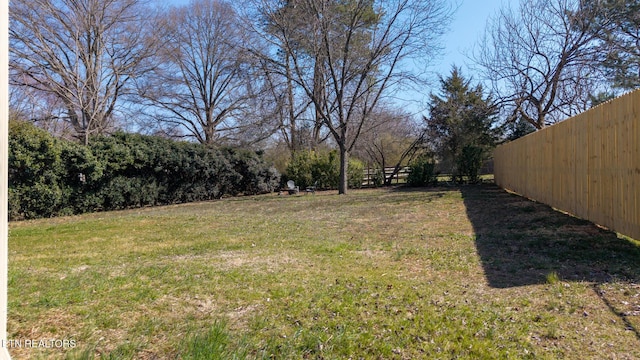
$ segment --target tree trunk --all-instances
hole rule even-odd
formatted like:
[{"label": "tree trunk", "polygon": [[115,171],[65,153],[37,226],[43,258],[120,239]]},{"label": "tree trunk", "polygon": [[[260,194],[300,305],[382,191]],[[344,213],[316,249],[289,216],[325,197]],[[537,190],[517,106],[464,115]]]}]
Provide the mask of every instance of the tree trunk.
[{"label": "tree trunk", "polygon": [[301,148],[301,143],[297,134],[298,130],[296,124],[296,120],[293,87],[293,77],[291,69],[290,59],[288,55],[285,58],[287,89],[287,103],[289,122],[290,149],[292,154]]},{"label": "tree trunk", "polygon": [[338,188],[339,194],[347,194],[348,186],[348,160],[349,154],[345,146],[341,144],[339,147],[340,149],[340,166],[339,183]]},{"label": "tree trunk", "polygon": [[320,137],[323,121],[323,109],[319,108],[318,104],[321,104],[326,99],[325,88],[325,76],[323,67],[324,63],[324,59],[322,55],[318,53],[314,66],[313,89],[313,97],[318,100],[315,106],[315,121],[312,136],[312,147],[316,148],[320,142]]}]

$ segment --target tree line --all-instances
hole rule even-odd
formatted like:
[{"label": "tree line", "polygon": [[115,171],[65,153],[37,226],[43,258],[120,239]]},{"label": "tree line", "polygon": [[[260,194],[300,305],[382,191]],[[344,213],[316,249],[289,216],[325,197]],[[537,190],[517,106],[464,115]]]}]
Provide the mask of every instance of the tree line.
[{"label": "tree line", "polygon": [[428,114],[418,119],[394,102],[394,96],[411,86],[426,89],[424,66],[442,49],[439,40],[456,10],[445,0],[250,0],[239,3],[222,0],[194,0],[180,7],[163,7],[146,0],[15,0],[10,5],[12,111],[15,117],[31,120],[56,135],[89,145],[93,138],[121,129],[177,139],[187,139],[212,147],[266,148],[271,159],[284,170],[300,151],[337,151],[338,191],[345,194],[349,186],[349,159],[353,156],[381,168],[403,165],[416,159],[438,163],[459,179],[469,178],[496,142],[526,134],[571,116],[622,91],[640,86],[640,0],[535,0],[504,7],[490,19],[473,58],[480,72],[476,85],[455,66],[449,74],[440,76],[440,91],[431,93]]}]

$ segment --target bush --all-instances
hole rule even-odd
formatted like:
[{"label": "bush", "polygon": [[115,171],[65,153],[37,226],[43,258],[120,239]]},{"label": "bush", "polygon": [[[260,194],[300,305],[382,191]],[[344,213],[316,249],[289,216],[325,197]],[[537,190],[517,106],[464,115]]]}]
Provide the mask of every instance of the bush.
[{"label": "bush", "polygon": [[340,167],[340,160],[338,152],[335,149],[330,151],[317,153],[316,161],[312,165],[311,171],[312,181],[307,185],[312,185],[317,181],[318,188],[323,189],[337,189],[339,185]]},{"label": "bush", "polygon": [[103,209],[114,210],[147,206],[161,204],[158,202],[159,194],[159,188],[156,182],[152,179],[141,177],[134,177],[116,176],[110,180],[100,188],[96,198],[101,199]]},{"label": "bush", "polygon": [[461,152],[461,156],[457,160],[457,166],[459,175],[462,181],[466,177],[467,181],[471,183],[476,183],[480,181],[479,173],[482,166],[484,150],[480,147],[471,145],[466,145]]},{"label": "bush", "polygon": [[96,185],[103,176],[104,166],[93,154],[91,150],[87,147],[77,143],[65,141],[60,141],[61,147],[61,159],[62,165],[65,170],[61,173],[61,180],[67,194],[65,208],[67,213],[82,213],[96,210],[103,207],[101,199],[95,195],[95,189]]},{"label": "bush", "polygon": [[373,169],[373,173],[369,175],[374,187],[379,187],[384,185],[385,178],[383,169],[377,167]]},{"label": "bush", "polygon": [[435,163],[430,157],[426,156],[420,156],[409,164],[410,172],[407,178],[407,184],[411,186],[432,186],[437,184],[437,173],[435,170]]},{"label": "bush", "polygon": [[286,168],[284,181],[291,180],[301,188],[305,188],[314,184],[316,176],[315,172],[318,162],[318,154],[314,151],[305,151],[303,150],[294,152],[290,161]]},{"label": "bush", "polygon": [[348,165],[348,184],[349,188],[361,188],[364,180],[364,163],[358,159],[354,159],[350,158]]},{"label": "bush", "polygon": [[9,213],[12,219],[17,219],[39,217],[49,217],[55,215],[66,203],[66,194],[60,184],[60,176],[63,171],[61,159],[61,148],[57,140],[45,131],[25,122],[11,121],[10,125],[9,150]]},{"label": "bush", "polygon": [[263,153],[246,150],[228,149],[224,150],[225,157],[230,160],[234,170],[240,177],[240,181],[235,184],[236,191],[245,194],[259,194],[272,192],[278,187],[280,180],[280,175],[276,169],[268,164],[262,157]]},{"label": "bush", "polygon": [[226,195],[266,193],[273,190],[279,182],[279,174],[263,160],[260,153],[249,151],[228,149],[220,150],[193,143],[177,142],[157,137],[119,132],[112,135],[92,138],[89,146],[54,138],[46,132],[26,122],[11,122],[9,166],[10,170],[9,193],[9,209],[10,219],[35,218],[103,210],[108,210],[214,199]]},{"label": "bush", "polygon": [[[317,183],[318,189],[337,189],[339,182],[339,175],[340,159],[338,151],[334,150],[324,152],[320,151],[301,150],[294,153],[287,167],[284,180],[292,180],[302,189]],[[356,159],[349,159],[348,172],[348,186],[351,188],[361,188],[364,176],[364,164],[360,161]]]}]

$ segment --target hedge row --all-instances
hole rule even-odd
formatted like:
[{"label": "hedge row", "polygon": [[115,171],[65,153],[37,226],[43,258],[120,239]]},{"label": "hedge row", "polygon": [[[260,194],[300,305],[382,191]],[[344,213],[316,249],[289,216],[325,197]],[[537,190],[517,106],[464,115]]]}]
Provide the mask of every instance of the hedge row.
[{"label": "hedge row", "polygon": [[207,200],[229,195],[266,193],[274,190],[279,184],[279,173],[262,159],[261,154],[251,151],[228,149],[212,149],[199,144],[174,141],[157,137],[119,132],[113,135],[93,138],[89,147],[55,138],[48,133],[26,122],[10,122],[9,185],[9,215],[11,220],[75,214],[89,212]]}]

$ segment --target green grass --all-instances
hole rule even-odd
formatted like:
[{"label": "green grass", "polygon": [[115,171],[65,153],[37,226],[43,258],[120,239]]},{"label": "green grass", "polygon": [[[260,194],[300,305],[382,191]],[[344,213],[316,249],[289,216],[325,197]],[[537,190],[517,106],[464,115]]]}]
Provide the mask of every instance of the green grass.
[{"label": "green grass", "polygon": [[380,189],[353,191],[345,197],[329,192],[296,196],[264,196],[224,199],[219,201],[15,223],[10,226],[8,339],[73,339],[77,345],[74,349],[11,348],[14,358],[121,359],[182,358],[374,359],[455,358],[477,359],[566,358],[640,358],[640,250],[635,242],[488,185],[433,189]]}]

